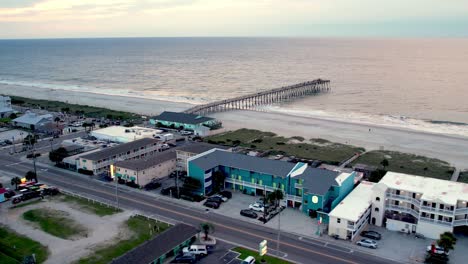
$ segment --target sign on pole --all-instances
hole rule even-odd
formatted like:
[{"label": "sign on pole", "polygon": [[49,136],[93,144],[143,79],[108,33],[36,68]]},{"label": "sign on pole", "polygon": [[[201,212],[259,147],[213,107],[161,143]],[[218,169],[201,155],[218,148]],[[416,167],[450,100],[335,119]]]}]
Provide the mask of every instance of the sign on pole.
[{"label": "sign on pole", "polygon": [[267,252],[267,240],[263,240],[263,241],[259,243],[259,254],[260,256],[264,256]]}]

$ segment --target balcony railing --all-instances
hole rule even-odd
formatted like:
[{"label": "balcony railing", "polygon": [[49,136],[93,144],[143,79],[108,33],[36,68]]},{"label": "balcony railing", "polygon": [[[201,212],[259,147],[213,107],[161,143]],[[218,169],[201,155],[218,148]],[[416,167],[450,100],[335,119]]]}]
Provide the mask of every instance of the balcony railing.
[{"label": "balcony railing", "polygon": [[454,220],[453,225],[454,226],[468,226],[468,219],[462,219],[458,220]]},{"label": "balcony railing", "polygon": [[466,208],[459,208],[455,210],[455,214],[468,214],[468,207]]},{"label": "balcony railing", "polygon": [[386,210],[391,210],[406,213],[411,215],[417,219],[419,216],[419,212],[410,208],[400,206],[392,205],[387,204],[386,206]]},{"label": "balcony railing", "polygon": [[442,221],[434,219],[424,217],[420,217],[420,219],[418,220],[425,222],[439,224],[441,225],[452,226],[452,222]]},{"label": "balcony railing", "polygon": [[389,198],[410,202],[415,205],[419,207],[421,205],[421,201],[417,199],[410,197],[401,195],[397,195],[392,193],[388,193],[387,192],[386,197]]},{"label": "balcony railing", "polygon": [[451,216],[455,215],[454,214],[454,210],[441,209],[436,207],[437,208],[426,206],[421,206],[421,210],[424,211],[432,212],[440,214],[445,214]]},{"label": "balcony railing", "polygon": [[241,185],[245,187],[255,188],[256,189],[260,189],[264,190],[264,189],[268,191],[273,191],[277,189],[264,185],[262,185],[246,181],[230,178],[226,178],[225,181],[227,183],[235,184],[237,185]]}]

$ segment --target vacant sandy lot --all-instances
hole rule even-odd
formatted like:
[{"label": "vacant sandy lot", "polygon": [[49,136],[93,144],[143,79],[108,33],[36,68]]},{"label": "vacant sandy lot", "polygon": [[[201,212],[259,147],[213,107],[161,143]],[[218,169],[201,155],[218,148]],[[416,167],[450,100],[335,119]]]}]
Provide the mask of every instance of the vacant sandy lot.
[{"label": "vacant sandy lot", "polygon": [[[50,256],[45,263],[70,263],[93,252],[94,248],[98,245],[102,245],[115,242],[116,240],[128,237],[130,234],[127,228],[125,228],[124,223],[130,216],[131,212],[124,212],[108,216],[101,217],[82,210],[77,210],[76,207],[67,203],[54,200],[44,200],[44,201],[19,208],[9,209],[10,203],[5,203],[0,205],[0,222],[19,233],[29,237],[48,247],[50,252]],[[35,227],[35,225],[23,219],[22,214],[27,210],[45,208],[63,211],[68,213],[68,217],[73,219],[87,229],[87,236],[75,238],[71,240],[62,239],[51,235]]]}]

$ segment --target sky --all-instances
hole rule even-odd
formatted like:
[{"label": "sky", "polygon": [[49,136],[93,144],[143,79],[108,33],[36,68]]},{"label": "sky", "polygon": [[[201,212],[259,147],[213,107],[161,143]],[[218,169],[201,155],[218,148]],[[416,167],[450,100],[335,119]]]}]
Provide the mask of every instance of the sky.
[{"label": "sky", "polygon": [[0,0],[0,39],[17,38],[68,38],[91,37],[181,37],[204,36],[277,36],[300,37],[468,37],[468,0]]}]

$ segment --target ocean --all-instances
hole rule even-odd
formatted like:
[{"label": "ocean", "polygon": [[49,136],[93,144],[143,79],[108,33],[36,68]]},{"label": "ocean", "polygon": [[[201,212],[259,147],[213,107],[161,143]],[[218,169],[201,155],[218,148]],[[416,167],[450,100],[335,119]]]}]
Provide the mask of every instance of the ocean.
[{"label": "ocean", "polygon": [[319,78],[331,80],[332,92],[277,105],[265,106],[261,110],[304,116],[408,128],[425,131],[468,136],[468,39],[397,39],[277,38],[110,38],[99,39],[0,40],[0,91],[6,85],[21,87],[36,88],[39,93],[42,89],[65,90],[200,104]]}]

